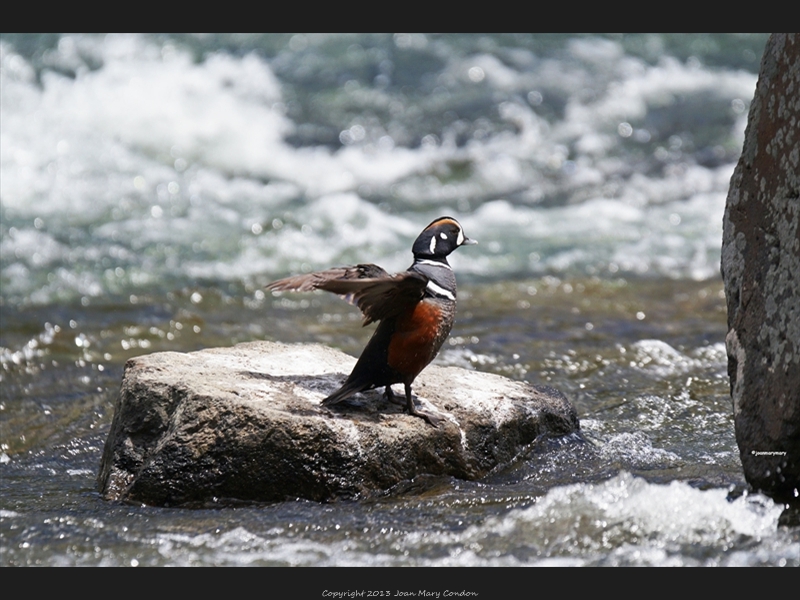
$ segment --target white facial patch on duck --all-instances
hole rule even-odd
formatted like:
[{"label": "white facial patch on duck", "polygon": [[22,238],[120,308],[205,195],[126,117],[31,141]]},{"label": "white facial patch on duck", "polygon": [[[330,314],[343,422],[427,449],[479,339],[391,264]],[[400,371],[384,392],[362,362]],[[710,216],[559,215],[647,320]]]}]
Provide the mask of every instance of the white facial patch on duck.
[{"label": "white facial patch on duck", "polygon": [[430,254],[434,254],[435,252],[436,242],[436,238],[435,236],[431,237],[429,252],[430,250]]},{"label": "white facial patch on duck", "polygon": [[458,246],[462,245],[465,239],[465,237],[461,228],[458,229],[457,244]]},{"label": "white facial patch on duck", "polygon": [[447,239],[447,235],[443,232],[442,233],[441,231],[440,236],[443,240],[445,240]]},{"label": "white facial patch on duck", "polygon": [[428,280],[426,287],[433,295],[447,298],[454,301],[457,299],[454,294],[438,285],[432,281]]}]

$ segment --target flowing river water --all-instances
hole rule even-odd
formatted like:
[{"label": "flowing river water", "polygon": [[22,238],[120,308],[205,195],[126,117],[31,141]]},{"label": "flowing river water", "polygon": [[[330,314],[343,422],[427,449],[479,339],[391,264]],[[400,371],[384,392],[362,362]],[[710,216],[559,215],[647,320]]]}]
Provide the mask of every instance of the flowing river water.
[{"label": "flowing river water", "polygon": [[[727,327],[719,260],[724,197],[741,145],[765,35],[500,36],[456,35],[92,36],[0,36],[0,167],[0,565],[301,565],[306,566],[739,565],[800,566],[799,532],[777,525],[782,508],[746,490],[734,434],[724,339]],[[443,213],[453,215],[480,245],[460,249],[450,257],[460,285],[456,326],[436,361],[559,388],[575,403],[587,443],[570,438],[534,445],[522,459],[478,482],[423,477],[376,498],[323,504],[304,501],[191,509],[120,505],[100,499],[95,480],[125,362],[130,357],[157,351],[189,351],[255,340],[325,343],[357,356],[370,334],[355,309],[330,294],[271,296],[263,285],[291,273],[363,261],[400,271],[411,263],[410,244],[424,225]]]}]

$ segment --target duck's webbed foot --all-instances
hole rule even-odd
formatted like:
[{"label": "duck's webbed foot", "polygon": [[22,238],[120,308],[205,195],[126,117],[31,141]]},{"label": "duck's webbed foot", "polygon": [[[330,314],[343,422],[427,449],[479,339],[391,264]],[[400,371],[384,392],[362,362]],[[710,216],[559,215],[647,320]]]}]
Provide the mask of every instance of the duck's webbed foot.
[{"label": "duck's webbed foot", "polygon": [[409,414],[423,419],[431,425],[438,428],[440,424],[444,422],[446,419],[437,415],[434,415],[427,412],[417,410],[413,402],[411,394],[411,388],[410,384],[405,384],[406,403],[406,407]]},{"label": "duck's webbed foot", "polygon": [[388,402],[398,405],[405,406],[406,403],[395,395],[390,385],[385,386],[385,395]]}]

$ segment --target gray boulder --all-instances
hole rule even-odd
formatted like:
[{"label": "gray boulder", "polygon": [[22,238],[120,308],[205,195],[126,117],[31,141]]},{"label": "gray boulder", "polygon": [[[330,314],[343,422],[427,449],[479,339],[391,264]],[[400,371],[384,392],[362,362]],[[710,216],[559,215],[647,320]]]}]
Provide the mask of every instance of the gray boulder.
[{"label": "gray boulder", "polygon": [[373,390],[355,398],[355,402],[330,409],[320,406],[321,399],[338,387],[356,360],[338,351],[318,345],[285,345],[263,341],[188,353],[163,352],[129,359],[97,480],[105,499],[160,505],[200,505],[216,501],[278,501],[293,498],[327,501],[339,498],[359,498],[388,490],[397,484],[425,474],[476,480],[499,465],[510,463],[541,434],[565,435],[580,430],[573,405],[558,390],[538,388],[495,375],[455,368],[430,366],[417,378],[413,390],[420,407],[447,419],[437,429],[383,399],[383,390]]},{"label": "gray boulder", "polygon": [[736,435],[745,476],[750,485],[780,501],[796,501],[800,482],[800,34],[773,34],[768,41],[762,61],[755,96],[750,109],[743,151],[731,181],[723,223],[722,271],[727,302],[729,331],[726,339]]}]

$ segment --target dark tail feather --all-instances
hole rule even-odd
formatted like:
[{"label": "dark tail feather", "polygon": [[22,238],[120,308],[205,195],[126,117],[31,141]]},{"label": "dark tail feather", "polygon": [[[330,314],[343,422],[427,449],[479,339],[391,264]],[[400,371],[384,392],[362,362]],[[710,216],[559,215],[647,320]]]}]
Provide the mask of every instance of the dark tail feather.
[{"label": "dark tail feather", "polygon": [[357,393],[368,389],[371,385],[355,381],[350,381],[348,380],[336,391],[322,400],[322,405],[327,406],[336,404],[348,398]]}]

